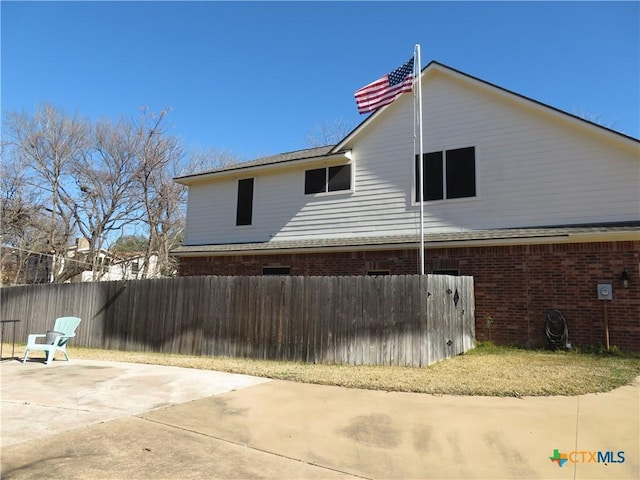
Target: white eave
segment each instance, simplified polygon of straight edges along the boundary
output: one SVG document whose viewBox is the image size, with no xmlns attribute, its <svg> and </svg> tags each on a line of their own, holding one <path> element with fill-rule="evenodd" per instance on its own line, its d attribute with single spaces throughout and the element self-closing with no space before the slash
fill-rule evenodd
<svg viewBox="0 0 640 480">
<path fill-rule="evenodd" d="M 267 171 L 270 172 L 292 168 L 327 165 L 343 162 L 350 162 L 352 157 L 351 150 L 345 150 L 336 153 L 325 155 L 276 161 L 271 163 L 255 164 L 253 162 L 241 163 L 222 169 L 206 173 L 178 177 L 174 178 L 174 182 L 189 186 L 194 183 L 232 177 L 249 176 Z"/>
</svg>

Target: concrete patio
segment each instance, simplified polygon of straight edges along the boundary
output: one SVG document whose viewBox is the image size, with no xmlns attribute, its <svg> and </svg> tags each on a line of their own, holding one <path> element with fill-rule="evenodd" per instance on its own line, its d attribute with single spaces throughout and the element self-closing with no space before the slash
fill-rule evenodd
<svg viewBox="0 0 640 480">
<path fill-rule="evenodd" d="M 48 367 L 40 363 L 3 362 L 0 368 L 2 409 L 2 479 L 61 478 L 103 479 L 264 478 L 479 478 L 483 479 L 544 478 L 639 478 L 640 380 L 609 393 L 569 397 L 535 397 L 511 398 L 463 397 L 369 391 L 295 383 L 193 369 L 73 359 L 69 362 L 57 361 Z M 555 450 L 568 456 L 562 467 L 551 459 Z"/>
</svg>

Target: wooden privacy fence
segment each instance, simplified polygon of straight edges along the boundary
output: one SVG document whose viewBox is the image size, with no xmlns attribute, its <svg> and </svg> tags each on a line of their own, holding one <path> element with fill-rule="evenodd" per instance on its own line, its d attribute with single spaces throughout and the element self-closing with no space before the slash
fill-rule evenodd
<svg viewBox="0 0 640 480">
<path fill-rule="evenodd" d="M 0 289 L 0 311 L 3 319 L 20 319 L 17 330 L 18 341 L 24 342 L 28 333 L 43 333 L 52 328 L 55 317 L 69 315 L 81 317 L 82 322 L 71 345 L 94 348 L 266 359 L 338 364 L 424 366 L 456 355 L 473 348 L 475 339 L 473 278 L 431 275 L 411 276 L 288 277 L 188 277 L 132 281 L 24 286 Z"/>
</svg>

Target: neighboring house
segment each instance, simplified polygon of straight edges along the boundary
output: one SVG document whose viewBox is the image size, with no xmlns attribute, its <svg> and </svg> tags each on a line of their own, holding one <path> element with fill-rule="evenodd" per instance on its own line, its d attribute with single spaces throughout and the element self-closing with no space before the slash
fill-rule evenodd
<svg viewBox="0 0 640 480">
<path fill-rule="evenodd" d="M 55 263 L 57 270 L 62 271 L 66 262 L 74 262 L 79 261 L 83 263 L 83 271 L 68 281 L 68 283 L 102 281 L 132 280 L 150 278 L 156 278 L 160 276 L 158 269 L 158 258 L 155 254 L 150 257 L 148 267 L 145 274 L 144 263 L 144 255 L 140 253 L 115 254 L 105 249 L 100 249 L 97 256 L 97 263 L 93 265 L 85 261 L 85 255 L 89 250 L 89 243 L 83 239 L 78 239 L 76 245 L 69 247 L 63 257 L 54 257 L 50 255 L 33 254 L 28 258 L 27 283 L 48 283 L 52 281 L 53 264 Z"/>
<path fill-rule="evenodd" d="M 149 261 L 149 265 L 146 272 L 144 270 L 144 255 L 140 253 L 127 253 L 115 254 L 105 249 L 100 249 L 98 256 L 98 262 L 95 267 L 89 264 L 87 265 L 87 269 L 70 281 L 73 282 L 109 281 L 124 280 L 134 280 L 159 277 L 158 267 L 158 258 L 155 254 L 150 256 Z M 89 246 L 86 240 L 79 239 L 76 246 L 68 248 L 67 256 L 71 259 L 78 257 L 82 257 L 82 254 L 89 250 Z"/>
<path fill-rule="evenodd" d="M 475 280 L 477 338 L 530 346 L 547 345 L 544 321 L 547 309 L 560 309 L 567 320 L 570 342 L 576 345 L 604 344 L 604 320 L 608 319 L 611 344 L 630 350 L 640 351 L 640 141 L 607 129 L 432 61 L 422 72 L 425 196 L 426 272 L 473 276 Z M 172 252 L 179 257 L 179 275 L 317 275 L 418 274 L 419 206 L 417 199 L 413 96 L 405 93 L 390 105 L 375 112 L 337 145 L 286 153 L 174 180 L 189 187 L 186 233 L 183 246 Z M 598 300 L 597 284 L 612 283 L 613 300 Z"/>
</svg>

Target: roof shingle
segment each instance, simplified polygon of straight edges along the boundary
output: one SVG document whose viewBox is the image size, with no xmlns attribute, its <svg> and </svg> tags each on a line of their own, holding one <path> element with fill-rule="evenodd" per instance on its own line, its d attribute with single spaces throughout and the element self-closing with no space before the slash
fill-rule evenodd
<svg viewBox="0 0 640 480">
<path fill-rule="evenodd" d="M 292 240 L 271 240 L 266 242 L 199 245 L 184 245 L 171 252 L 176 255 L 201 254 L 207 253 L 216 254 L 244 253 L 295 250 L 317 250 L 321 249 L 336 250 L 346 247 L 350 249 L 360 247 L 370 249 L 383 246 L 387 248 L 395 246 L 402 248 L 409 246 L 417 246 L 419 242 L 419 235 L 378 236 L 341 238 L 327 238 Z M 491 241 L 514 241 L 524 244 L 534 241 L 542 241 L 560 237 L 568 238 L 578 235 L 627 234 L 640 241 L 640 224 L 632 224 L 628 225 L 570 226 L 556 227 L 501 229 L 427 234 L 424 241 L 432 246 L 439 243 L 455 242 L 460 244 Z"/>
</svg>

